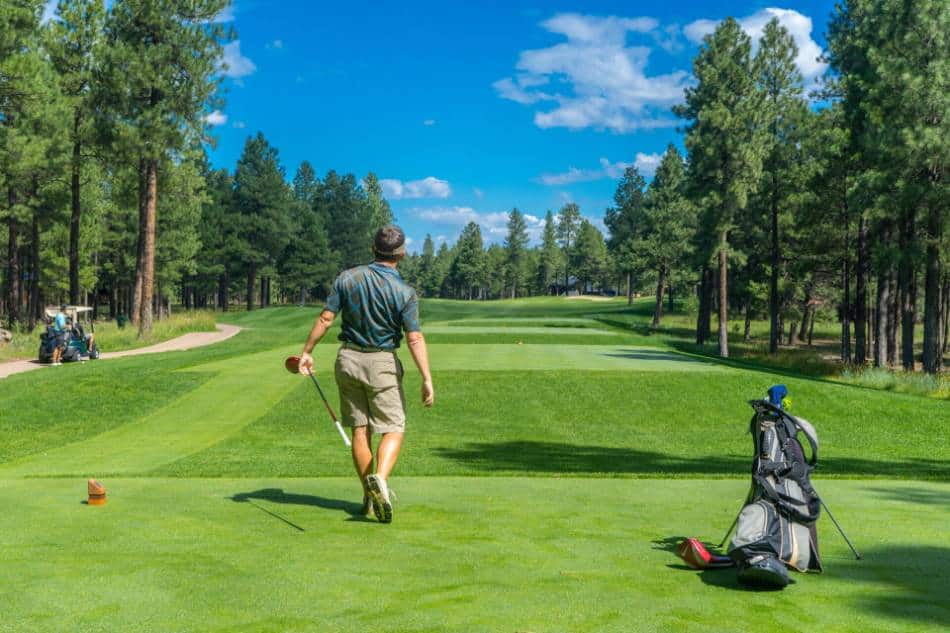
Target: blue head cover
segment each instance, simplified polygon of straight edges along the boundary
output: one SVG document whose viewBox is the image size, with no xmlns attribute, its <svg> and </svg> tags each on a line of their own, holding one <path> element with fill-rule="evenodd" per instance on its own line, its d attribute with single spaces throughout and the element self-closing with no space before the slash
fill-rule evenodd
<svg viewBox="0 0 950 633">
<path fill-rule="evenodd" d="M 774 385 L 768 389 L 768 399 L 771 404 L 779 408 L 783 408 L 783 401 L 788 394 L 788 388 L 783 384 L 777 384 L 779 385 Z"/>
</svg>

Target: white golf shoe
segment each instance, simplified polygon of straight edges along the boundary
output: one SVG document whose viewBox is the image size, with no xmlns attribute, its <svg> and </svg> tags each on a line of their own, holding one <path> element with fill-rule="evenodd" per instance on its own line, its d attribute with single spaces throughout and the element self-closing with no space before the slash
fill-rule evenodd
<svg viewBox="0 0 950 633">
<path fill-rule="evenodd" d="M 378 475 L 372 474 L 367 476 L 366 483 L 372 499 L 372 504 L 373 510 L 378 520 L 383 523 L 391 523 L 393 516 L 393 507 L 391 499 L 391 494 L 386 480 Z"/>
</svg>

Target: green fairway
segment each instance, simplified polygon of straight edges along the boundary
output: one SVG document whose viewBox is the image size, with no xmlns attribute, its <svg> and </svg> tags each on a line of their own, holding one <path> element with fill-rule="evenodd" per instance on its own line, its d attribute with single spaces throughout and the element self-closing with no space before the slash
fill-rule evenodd
<svg viewBox="0 0 950 633">
<path fill-rule="evenodd" d="M 419 379 L 404 349 L 409 419 L 406 446 L 391 483 L 399 495 L 392 526 L 355 516 L 361 494 L 348 455 L 309 380 L 283 371 L 283 358 L 299 352 L 317 308 L 281 308 L 225 316 L 246 330 L 222 344 L 189 351 L 105 361 L 11 376 L 0 385 L 0 502 L 6 510 L 0 520 L 0 597 L 4 606 L 0 631 L 745 631 L 763 629 L 823 631 L 928 631 L 950 626 L 950 548 L 943 542 L 950 516 L 950 407 L 942 400 L 879 391 L 681 353 L 664 337 L 609 325 L 643 319 L 641 304 L 540 299 L 494 302 L 423 301 L 436 389 L 436 407 L 425 411 L 418 402 Z M 738 510 L 749 483 L 748 401 L 779 381 L 789 385 L 796 412 L 816 424 L 823 444 L 815 485 L 866 559 L 856 562 L 826 516 L 819 523 L 825 575 L 793 574 L 794 584 L 781 593 L 756 594 L 737 587 L 733 570 L 700 573 L 684 568 L 670 549 L 683 535 L 718 542 Z M 336 329 L 315 351 L 317 376 L 337 408 L 333 374 Z M 83 505 L 86 476 L 102 478 L 110 501 L 102 508 Z"/>
</svg>

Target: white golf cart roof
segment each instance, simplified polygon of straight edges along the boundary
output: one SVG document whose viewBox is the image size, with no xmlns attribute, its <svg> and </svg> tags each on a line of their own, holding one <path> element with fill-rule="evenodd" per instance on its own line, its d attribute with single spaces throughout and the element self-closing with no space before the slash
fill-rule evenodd
<svg viewBox="0 0 950 633">
<path fill-rule="evenodd" d="M 75 319 L 77 317 L 82 314 L 92 312 L 94 308 L 87 306 L 67 306 L 64 312 L 66 315 L 71 316 Z M 51 308 L 46 308 L 45 311 L 46 316 L 51 319 L 55 317 L 60 311 L 60 309 L 56 307 Z"/>
</svg>

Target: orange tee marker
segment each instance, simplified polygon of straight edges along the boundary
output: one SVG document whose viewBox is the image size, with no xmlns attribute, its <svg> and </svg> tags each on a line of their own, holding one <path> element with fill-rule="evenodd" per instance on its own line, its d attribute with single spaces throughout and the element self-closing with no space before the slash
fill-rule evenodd
<svg viewBox="0 0 950 633">
<path fill-rule="evenodd" d="M 88 479 L 88 505 L 104 505 L 106 502 L 106 491 L 104 486 L 100 482 L 95 479 Z"/>
</svg>

